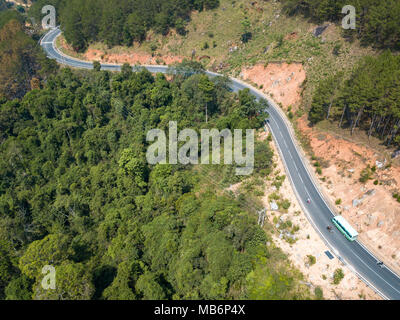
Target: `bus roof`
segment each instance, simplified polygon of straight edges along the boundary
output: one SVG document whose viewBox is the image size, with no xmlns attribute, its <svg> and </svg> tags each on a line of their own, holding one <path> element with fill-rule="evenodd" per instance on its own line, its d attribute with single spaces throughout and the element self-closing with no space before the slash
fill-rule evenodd
<svg viewBox="0 0 400 320">
<path fill-rule="evenodd" d="M 340 223 L 347 231 L 351 236 L 351 237 L 355 237 L 358 236 L 358 232 L 347 222 L 343 216 L 339 215 L 340 216 L 335 216 L 334 219 Z"/>
</svg>

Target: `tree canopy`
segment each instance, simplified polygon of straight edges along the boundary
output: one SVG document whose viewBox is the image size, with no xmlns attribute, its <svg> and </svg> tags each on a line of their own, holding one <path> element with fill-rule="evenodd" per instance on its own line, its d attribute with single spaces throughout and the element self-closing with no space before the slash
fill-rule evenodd
<svg viewBox="0 0 400 320">
<path fill-rule="evenodd" d="M 40 9 L 47 4 L 53 4 L 56 8 L 66 40 L 78 51 L 85 50 L 91 41 L 102 41 L 109 46 L 124 45 L 131 46 L 135 40 L 140 42 L 145 39 L 147 31 L 152 28 L 156 33 L 167 34 L 170 28 L 175 28 L 179 33 L 184 34 L 186 25 L 190 18 L 191 10 L 206 10 L 215 8 L 219 6 L 219 0 L 129 0 L 125 1 L 115 0 L 37 0 L 30 12 L 38 20 L 40 16 Z"/>
<path fill-rule="evenodd" d="M 270 263 L 271 284 L 282 279 L 281 274 L 293 274 L 289 265 L 275 270 L 273 264 L 285 259 L 274 249 L 270 251 L 265 244 L 269 236 L 257 225 L 256 215 L 238 201 L 209 189 L 202 179 L 208 174 L 191 166 L 162 164 L 151 165 L 146 162 L 146 132 L 153 128 L 167 130 L 169 121 L 177 121 L 182 128 L 192 128 L 198 132 L 202 128 L 261 128 L 265 118 L 265 103 L 258 101 L 246 90 L 236 93 L 229 91 L 225 77 L 210 79 L 199 70 L 192 74 L 186 71 L 185 63 L 169 82 L 163 74 L 153 75 L 146 70 L 134 72 L 127 64 L 119 74 L 96 69 L 91 71 L 75 71 L 65 68 L 50 76 L 45 83 L 15 100 L 4 99 L 0 105 L 0 254 L 0 296 L 9 299 L 218 299 L 264 297 L 250 288 L 262 272 L 254 272 L 259 259 L 267 259 Z M 255 174 L 268 175 L 273 152 L 267 143 L 259 149 Z M 56 271 L 56 289 L 44 290 L 41 286 L 44 265 L 53 265 Z M 294 280 L 272 294 L 276 298 L 290 298 L 299 294 Z M 226 182 L 235 181 L 232 176 L 227 169 Z M 208 123 L 205 122 L 205 102 L 208 106 Z M 221 167 L 213 167 L 214 171 L 222 171 Z M 302 297 L 309 297 L 304 291 Z"/>
<path fill-rule="evenodd" d="M 374 135 L 382 139 L 387 145 L 400 143 L 399 127 L 400 123 L 400 57 L 391 53 L 389 50 L 377 57 L 364 57 L 355 67 L 348 79 L 344 79 L 343 71 L 322 81 L 321 81 L 314 95 L 309 117 L 311 123 L 316 123 L 324 119 L 328 119 L 338 121 L 340 127 L 346 126 L 353 132 L 358 127 L 368 132 L 368 136 Z"/>
<path fill-rule="evenodd" d="M 2 96 L 10 99 L 15 98 L 20 98 L 29 90 L 36 87 L 40 87 L 40 81 L 45 79 L 57 69 L 56 62 L 47 59 L 40 46 L 25 33 L 22 17 L 15 11 L 4 11 L 0 13 L 0 64 L 1 68 L 0 77 L 0 100 Z"/>
</svg>

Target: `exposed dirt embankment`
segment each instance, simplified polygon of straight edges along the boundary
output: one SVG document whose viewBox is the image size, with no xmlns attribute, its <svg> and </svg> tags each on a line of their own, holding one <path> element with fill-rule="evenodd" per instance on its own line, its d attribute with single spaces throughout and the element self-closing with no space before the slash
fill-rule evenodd
<svg viewBox="0 0 400 320">
<path fill-rule="evenodd" d="M 306 78 L 306 73 L 302 64 L 298 63 L 286 64 L 288 63 L 270 63 L 266 66 L 259 64 L 249 68 L 244 68 L 241 75 L 245 80 L 249 80 L 259 86 L 262 86 L 263 92 L 270 94 L 275 101 L 282 104 L 283 108 L 289 106 L 296 107 L 301 100 L 301 87 Z"/>
<path fill-rule="evenodd" d="M 322 133 L 307 126 L 307 122 L 304 118 L 298 121 L 299 129 L 308 137 L 312 149 L 322 167 L 322 173 L 320 177 L 326 181 L 320 181 L 331 200 L 346 219 L 350 221 L 360 234 L 360 238 L 364 244 L 400 274 L 400 204 L 392 195 L 400 190 L 400 168 L 389 164 L 390 160 L 372 149 L 326 133 Z M 365 182 L 360 182 L 361 176 L 368 177 Z M 367 169 L 369 164 L 371 170 Z"/>
<path fill-rule="evenodd" d="M 128 63 L 131 65 L 167 65 L 182 61 L 185 57 L 181 56 L 167 55 L 162 56 L 149 54 L 144 52 L 137 52 L 135 48 L 120 50 L 116 47 L 110 50 L 104 49 L 89 48 L 85 53 L 76 53 L 71 46 L 66 42 L 64 36 L 59 36 L 58 45 L 61 50 L 68 55 L 87 61 L 97 61 L 103 63 L 119 64 Z"/>
<path fill-rule="evenodd" d="M 113 53 L 105 53 L 104 51 L 95 49 L 90 49 L 84 54 L 84 58 L 89 61 L 98 61 L 104 63 L 112 63 L 119 64 L 128 63 L 132 65 L 139 64 L 146 65 L 161 64 L 165 64 L 167 65 L 182 61 L 184 59 L 183 57 L 173 56 L 168 55 L 159 57 L 160 56 L 153 56 L 150 54 L 133 52 L 129 53 L 119 53 L 121 54 Z"/>
</svg>

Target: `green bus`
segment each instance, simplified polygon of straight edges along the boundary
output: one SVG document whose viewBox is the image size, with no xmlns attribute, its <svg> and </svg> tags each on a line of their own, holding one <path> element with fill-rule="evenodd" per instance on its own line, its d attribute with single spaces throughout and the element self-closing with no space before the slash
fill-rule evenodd
<svg viewBox="0 0 400 320">
<path fill-rule="evenodd" d="M 357 239 L 358 233 L 343 217 L 339 215 L 332 218 L 332 221 L 334 224 L 343 235 L 350 241 L 354 241 Z"/>
</svg>

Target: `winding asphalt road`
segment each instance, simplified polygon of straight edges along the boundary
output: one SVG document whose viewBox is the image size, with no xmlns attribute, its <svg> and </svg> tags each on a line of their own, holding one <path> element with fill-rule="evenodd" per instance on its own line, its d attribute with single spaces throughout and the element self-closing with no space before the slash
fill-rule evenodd
<svg viewBox="0 0 400 320">
<path fill-rule="evenodd" d="M 313 177 L 303 159 L 302 153 L 295 141 L 294 134 L 280 108 L 263 93 L 236 79 L 231 78 L 231 90 L 236 91 L 247 88 L 259 99 L 266 99 L 269 104 L 268 112 L 270 116 L 267 124 L 271 131 L 280 151 L 286 170 L 299 201 L 313 226 L 334 254 L 364 281 L 385 299 L 400 300 L 400 278 L 386 266 L 382 268 L 377 265 L 377 259 L 359 241 L 349 242 L 335 227 L 332 233 L 325 228 L 333 223 L 329 220 L 335 215 L 327 203 L 314 182 Z M 92 69 L 92 63 L 75 59 L 62 54 L 55 46 L 55 41 L 61 32 L 58 28 L 50 31 L 39 41 L 49 58 L 55 59 L 58 63 L 77 68 Z M 166 66 L 143 66 L 153 73 L 165 73 L 169 67 Z M 121 66 L 110 64 L 101 64 L 102 70 L 119 71 Z M 215 73 L 207 72 L 210 77 L 219 76 Z M 307 203 L 306 198 L 311 198 L 311 204 Z"/>
</svg>

